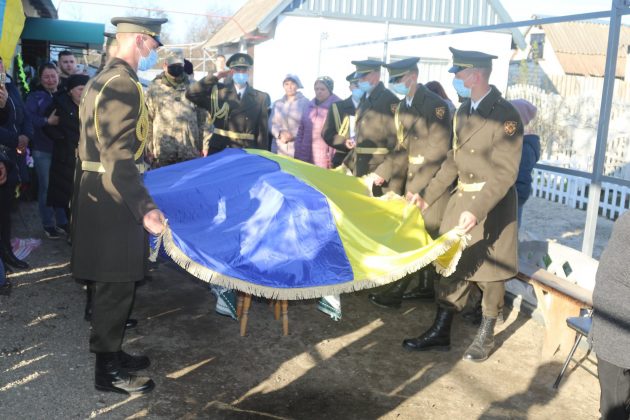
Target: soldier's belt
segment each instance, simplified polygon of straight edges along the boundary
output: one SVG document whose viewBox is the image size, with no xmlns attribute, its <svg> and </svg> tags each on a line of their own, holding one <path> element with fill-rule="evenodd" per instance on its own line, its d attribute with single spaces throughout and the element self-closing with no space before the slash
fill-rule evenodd
<svg viewBox="0 0 630 420">
<path fill-rule="evenodd" d="M 381 155 L 387 154 L 389 153 L 389 149 L 385 148 L 381 148 L 361 147 L 356 147 L 355 149 L 356 153 L 360 154 Z"/>
<path fill-rule="evenodd" d="M 105 173 L 106 171 L 102 164 L 99 162 L 81 161 L 81 167 L 83 171 L 102 173 Z M 135 164 L 135 165 L 140 173 L 144 173 L 146 170 L 144 163 Z"/>
<path fill-rule="evenodd" d="M 253 134 L 249 133 L 239 133 L 231 131 L 214 128 L 213 133 L 215 133 L 234 140 L 255 140 L 255 136 Z"/>
<path fill-rule="evenodd" d="M 458 183 L 457 188 L 462 192 L 477 192 L 481 191 L 485 184 L 485 182 L 473 183 L 464 183 L 460 181 L 458 181 Z"/>
<path fill-rule="evenodd" d="M 408 159 L 409 164 L 412 164 L 419 165 L 425 162 L 425 157 L 420 155 L 416 155 L 418 156 L 409 156 Z"/>
</svg>

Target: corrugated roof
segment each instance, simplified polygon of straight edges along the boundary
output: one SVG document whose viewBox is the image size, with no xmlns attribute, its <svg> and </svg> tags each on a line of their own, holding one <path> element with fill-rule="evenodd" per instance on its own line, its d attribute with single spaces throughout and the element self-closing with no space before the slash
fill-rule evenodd
<svg viewBox="0 0 630 420">
<path fill-rule="evenodd" d="M 212 47 L 224 44 L 239 42 L 242 36 L 250 36 L 258 30 L 259 23 L 265 19 L 269 13 L 273 12 L 277 6 L 286 1 L 284 0 L 249 0 L 233 15 L 232 19 L 226 21 L 210 39 L 206 44 L 206 47 Z"/>
<path fill-rule="evenodd" d="M 266 28 L 281 14 L 300 16 L 313 16 L 339 19 L 386 22 L 422 26 L 433 26 L 443 28 L 452 28 L 491 25 L 512 20 L 502 7 L 499 0 L 327 0 L 249 0 L 240 10 L 215 33 L 206 44 L 207 47 L 215 47 L 224 44 L 237 42 L 245 35 L 256 35 L 256 31 Z"/>
<path fill-rule="evenodd" d="M 565 73 L 575 75 L 603 77 L 605 72 L 606 53 L 607 49 L 609 25 L 595 22 L 565 22 L 542 26 L 548 41 L 551 45 Z M 627 49 L 630 44 L 630 28 L 622 25 L 620 33 L 619 47 L 615 77 L 624 77 L 627 55 Z"/>
</svg>

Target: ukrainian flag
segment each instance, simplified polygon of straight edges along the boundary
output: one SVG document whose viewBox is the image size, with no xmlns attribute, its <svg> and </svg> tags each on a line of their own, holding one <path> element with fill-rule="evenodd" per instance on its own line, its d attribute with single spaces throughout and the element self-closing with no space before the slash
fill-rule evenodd
<svg viewBox="0 0 630 420">
<path fill-rule="evenodd" d="M 0 55 L 5 63 L 5 67 L 9 67 L 14 55 L 16 47 L 24 26 L 25 18 L 21 0 L 0 0 L 0 15 L 3 19 L 0 22 Z"/>
<path fill-rule="evenodd" d="M 452 231 L 434 240 L 427 233 L 419 210 L 400 197 L 374 198 L 360 179 L 289 158 L 258 150 L 228 149 L 220 153 L 147 172 L 144 183 L 168 221 L 168 226 L 157 242 L 173 261 L 195 276 L 206 281 L 256 295 L 279 299 L 306 299 L 370 288 L 390 283 L 433 262 L 439 272 L 445 275 L 452 273 L 467 239 L 461 232 Z"/>
</svg>

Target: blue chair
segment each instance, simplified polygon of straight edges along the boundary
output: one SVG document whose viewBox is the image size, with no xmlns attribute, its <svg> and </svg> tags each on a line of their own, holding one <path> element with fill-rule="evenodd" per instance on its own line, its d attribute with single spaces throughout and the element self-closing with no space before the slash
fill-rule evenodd
<svg viewBox="0 0 630 420">
<path fill-rule="evenodd" d="M 557 389 L 568 366 L 580 342 L 583 337 L 588 337 L 592 326 L 592 314 L 589 310 L 588 316 L 572 317 L 566 319 L 568 327 L 576 331 L 576 335 L 575 342 L 553 386 L 553 389 Z M 588 350 L 584 360 L 588 357 L 592 349 L 591 343 L 589 342 Z M 582 362 L 578 361 L 578 367 Z"/>
</svg>

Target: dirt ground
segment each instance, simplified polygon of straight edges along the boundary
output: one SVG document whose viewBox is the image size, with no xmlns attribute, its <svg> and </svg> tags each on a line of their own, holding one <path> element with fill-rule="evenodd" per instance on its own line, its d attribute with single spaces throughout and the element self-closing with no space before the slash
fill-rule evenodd
<svg viewBox="0 0 630 420">
<path fill-rule="evenodd" d="M 382 310 L 368 303 L 367 292 L 343 295 L 343 320 L 335 323 L 315 309 L 315 301 L 292 302 L 289 307 L 290 336 L 281 337 L 281 326 L 265 301 L 253 302 L 247 337 L 240 337 L 237 322 L 214 314 L 214 300 L 206 285 L 169 264 L 161 264 L 153 274 L 153 280 L 138 287 L 133 316 L 139 320 L 138 328 L 128 331 L 124 346 L 127 351 L 148 354 L 153 364 L 147 371 L 156 383 L 156 389 L 147 396 L 131 397 L 95 391 L 93 384 L 93 356 L 88 351 L 89 324 L 83 320 L 84 290 L 69 275 L 70 248 L 65 242 L 43 239 L 43 243 L 27 260 L 33 268 L 9 276 L 15 287 L 10 297 L 0 297 L 0 419 L 148 418 L 155 419 L 264 419 L 475 419 L 597 419 L 599 390 L 593 356 L 568 374 L 557 392 L 551 386 L 564 360 L 561 356 L 544 363 L 540 357 L 544 327 L 525 316 L 506 309 L 506 323 L 497 330 L 497 349 L 485 363 L 475 364 L 460 360 L 477 330 L 456 317 L 450 353 L 411 353 L 401 347 L 402 338 L 418 335 L 433 322 L 434 304 L 406 302 L 400 310 Z M 533 198 L 526 210 L 525 229 L 546 217 L 544 226 L 562 225 L 556 232 L 535 232 L 539 238 L 556 237 L 564 240 L 578 237 L 585 212 L 575 213 L 570 224 L 572 210 Z M 41 237 L 35 203 L 28 203 L 14 216 L 17 237 Z M 609 235 L 611 222 L 603 221 Z M 577 358 L 584 357 L 584 351 L 578 350 Z"/>
</svg>

